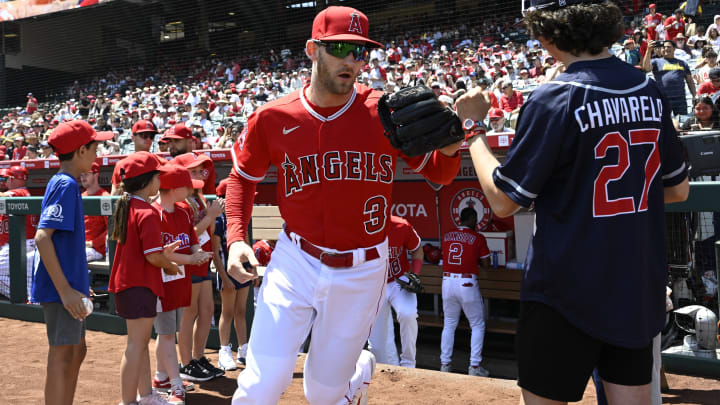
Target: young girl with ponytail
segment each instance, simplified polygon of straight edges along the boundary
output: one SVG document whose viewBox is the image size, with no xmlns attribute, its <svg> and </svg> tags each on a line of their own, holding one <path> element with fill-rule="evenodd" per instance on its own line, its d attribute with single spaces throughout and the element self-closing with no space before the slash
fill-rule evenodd
<svg viewBox="0 0 720 405">
<path fill-rule="evenodd" d="M 121 382 L 122 404 L 163 405 L 169 402 L 152 392 L 149 351 L 148 347 L 156 312 L 157 300 L 164 295 L 161 270 L 170 275 L 176 275 L 180 270 L 176 264 L 167 258 L 179 246 L 179 240 L 163 248 L 161 233 L 161 223 L 159 213 L 149 202 L 151 197 L 157 194 L 160 186 L 159 174 L 168 170 L 155 155 L 147 152 L 137 152 L 118 162 L 119 171 L 125 192 L 118 202 L 114 214 L 114 227 L 112 238 L 118 241 L 110 278 L 109 289 L 115 296 L 116 312 L 127 322 L 127 344 L 121 365 Z"/>
</svg>

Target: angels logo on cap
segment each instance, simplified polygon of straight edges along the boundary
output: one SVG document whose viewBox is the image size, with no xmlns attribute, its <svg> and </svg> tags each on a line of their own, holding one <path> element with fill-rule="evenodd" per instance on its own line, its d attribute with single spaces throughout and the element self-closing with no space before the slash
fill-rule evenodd
<svg viewBox="0 0 720 405">
<path fill-rule="evenodd" d="M 312 31 L 312 39 L 324 41 L 360 41 L 364 42 L 366 46 L 377 47 L 384 46 L 378 42 L 369 39 L 367 35 L 369 31 L 369 22 L 367 16 L 354 8 L 341 6 L 330 6 L 318 13 L 313 22 Z"/>
</svg>

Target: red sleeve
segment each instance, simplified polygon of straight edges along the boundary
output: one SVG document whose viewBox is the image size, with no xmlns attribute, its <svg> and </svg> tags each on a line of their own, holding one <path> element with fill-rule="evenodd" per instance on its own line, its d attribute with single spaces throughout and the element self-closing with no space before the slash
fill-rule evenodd
<svg viewBox="0 0 720 405">
<path fill-rule="evenodd" d="M 247 233 L 248 226 L 252 213 L 252 209 L 256 186 L 256 183 L 250 181 L 241 176 L 233 169 L 228 178 L 228 182 L 226 196 L 226 203 L 225 207 L 227 220 L 227 244 L 228 249 L 233 242 L 245 240 Z"/>
<path fill-rule="evenodd" d="M 258 182 L 263 179 L 271 161 L 269 151 L 267 147 L 268 143 L 259 127 L 259 124 L 261 111 L 256 111 L 248 117 L 247 125 L 236 141 L 231 151 L 233 162 L 233 171 L 250 181 L 254 182 Z"/>
<path fill-rule="evenodd" d="M 401 156 L 405 161 L 414 171 L 419 173 L 432 182 L 445 185 L 450 184 L 459 171 L 461 160 L 459 152 L 452 156 L 446 156 L 437 150 L 422 156 L 412 158 L 402 155 Z"/>
<path fill-rule="evenodd" d="M 407 250 L 407 251 L 411 252 L 419 248 L 421 244 L 421 240 L 414 228 L 408 223 L 406 223 L 406 228 L 407 228 L 405 237 L 404 246 Z"/>
<path fill-rule="evenodd" d="M 117 186 L 121 183 L 121 180 L 119 170 L 119 165 L 115 165 L 113 169 L 113 171 L 111 181 L 112 185 Z"/>
<path fill-rule="evenodd" d="M 161 236 L 161 231 L 162 227 L 159 215 L 154 208 L 147 208 L 135 210 L 135 213 L 131 212 L 130 215 L 137 215 L 138 230 L 140 228 L 140 233 L 139 238 L 141 247 L 144 255 L 155 253 L 162 252 L 163 246 Z"/>
<path fill-rule="evenodd" d="M 491 252 L 489 250 L 486 240 L 484 236 L 480 234 L 478 234 L 477 245 L 478 251 L 479 249 L 478 258 L 482 259 L 490 256 Z"/>
<path fill-rule="evenodd" d="M 494 108 L 499 108 L 499 105 L 497 97 L 493 92 L 489 92 L 491 101 L 491 106 Z"/>
</svg>

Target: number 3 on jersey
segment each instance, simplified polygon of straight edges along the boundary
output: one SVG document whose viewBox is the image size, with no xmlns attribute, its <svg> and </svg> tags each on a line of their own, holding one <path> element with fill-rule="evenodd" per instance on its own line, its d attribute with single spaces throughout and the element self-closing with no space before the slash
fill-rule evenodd
<svg viewBox="0 0 720 405">
<path fill-rule="evenodd" d="M 645 211 L 648 209 L 648 194 L 650 186 L 660 168 L 660 157 L 658 147 L 658 143 L 660 131 L 656 129 L 638 129 L 629 131 L 630 144 L 619 132 L 608 132 L 598 143 L 595 147 L 594 153 L 595 159 L 604 159 L 609 148 L 616 148 L 618 152 L 618 161 L 616 165 L 609 164 L 602 167 L 594 182 L 593 211 L 593 217 L 606 217 Z M 636 211 L 634 198 L 629 196 L 613 199 L 609 198 L 607 188 L 608 184 L 621 179 L 630 167 L 630 147 L 637 145 L 651 145 L 650 154 L 645 162 L 644 183 L 640 200 Z"/>
<path fill-rule="evenodd" d="M 366 232 L 368 234 L 374 234 L 381 231 L 384 227 L 387 219 L 386 209 L 387 211 L 387 202 L 385 197 L 381 195 L 370 197 L 364 204 L 364 211 L 365 219 L 364 223 Z"/>
</svg>

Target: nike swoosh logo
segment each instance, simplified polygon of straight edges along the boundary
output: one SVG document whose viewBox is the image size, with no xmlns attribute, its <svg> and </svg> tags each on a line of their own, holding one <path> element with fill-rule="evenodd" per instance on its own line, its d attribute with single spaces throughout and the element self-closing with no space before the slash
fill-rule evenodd
<svg viewBox="0 0 720 405">
<path fill-rule="evenodd" d="M 299 125 L 297 126 L 289 129 L 285 129 L 283 126 L 283 135 L 286 135 L 292 132 L 300 127 Z"/>
</svg>

